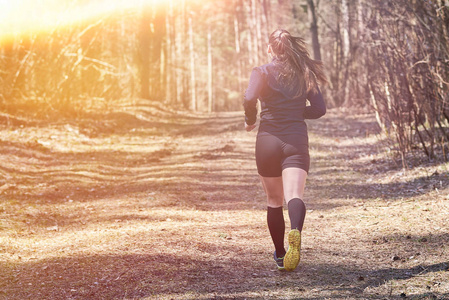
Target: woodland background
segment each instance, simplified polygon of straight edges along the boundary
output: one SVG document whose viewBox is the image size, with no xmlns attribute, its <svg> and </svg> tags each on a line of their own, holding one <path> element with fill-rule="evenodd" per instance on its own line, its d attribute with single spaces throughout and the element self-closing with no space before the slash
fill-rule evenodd
<svg viewBox="0 0 449 300">
<path fill-rule="evenodd" d="M 40 31 L 30 30 L 16 34 L 5 35 L 0 46 L 0 111 L 12 115 L 32 115 L 39 118 L 74 117 L 90 112 L 107 112 L 120 103 L 134 101 L 139 98 L 156 100 L 173 109 L 206 112 L 241 110 L 242 98 L 252 67 L 268 62 L 266 47 L 269 34 L 277 28 L 285 28 L 295 35 L 303 36 L 310 44 L 314 58 L 323 61 L 330 84 L 323 88 L 329 107 L 357 107 L 376 112 L 377 123 L 391 139 L 393 149 L 399 153 L 405 167 L 407 153 L 422 152 L 430 159 L 447 160 L 449 133 L 447 129 L 449 118 L 449 0 L 403 0 L 391 1 L 369 0 L 205 0 L 142 1 L 142 5 L 104 14 Z M 98 1 L 67 0 L 67 12 L 77 7 L 92 5 Z"/>
<path fill-rule="evenodd" d="M 379 299 L 449 299 L 449 179 L 448 144 L 449 0 L 113 0 L 0 0 L 0 299 Z M 268 34 L 280 27 L 305 38 L 314 57 L 322 60 L 330 83 L 322 88 L 329 109 L 323 118 L 308 121 L 311 167 L 306 186 L 307 217 L 302 237 L 301 262 L 295 272 L 279 272 L 272 259 L 273 247 L 266 225 L 266 196 L 257 174 L 253 151 L 257 133 L 244 131 L 242 101 L 252 67 L 269 62 L 266 52 Z"/>
</svg>

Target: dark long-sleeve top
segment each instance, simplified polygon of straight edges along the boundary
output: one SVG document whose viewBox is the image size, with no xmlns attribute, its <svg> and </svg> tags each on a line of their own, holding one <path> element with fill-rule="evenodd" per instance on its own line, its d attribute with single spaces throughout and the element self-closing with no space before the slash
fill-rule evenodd
<svg viewBox="0 0 449 300">
<path fill-rule="evenodd" d="M 287 135 L 294 134 L 302 136 L 301 140 L 304 144 L 308 144 L 306 119 L 318 119 L 326 113 L 326 107 L 321 93 L 319 89 L 300 96 L 295 96 L 298 92 L 297 87 L 290 88 L 284 86 L 277 81 L 277 67 L 274 61 L 268 64 L 254 68 L 251 74 L 248 87 L 245 93 L 244 99 L 245 119 L 246 124 L 251 125 L 256 122 L 257 114 L 257 98 L 261 103 L 260 124 L 258 134 Z M 309 100 L 310 106 L 306 105 L 307 100 Z"/>
</svg>

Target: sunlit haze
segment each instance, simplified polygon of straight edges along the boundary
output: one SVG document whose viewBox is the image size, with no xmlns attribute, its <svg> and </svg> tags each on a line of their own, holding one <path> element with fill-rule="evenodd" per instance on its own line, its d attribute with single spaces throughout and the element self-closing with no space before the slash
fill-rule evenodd
<svg viewBox="0 0 449 300">
<path fill-rule="evenodd" d="M 18 35 L 33 32 L 39 32 L 61 27 L 68 26 L 81 22 L 98 18 L 116 13 L 121 13 L 128 10 L 138 9 L 145 5 L 156 5 L 165 4 L 169 2 L 168 0 L 82 0 L 78 1 L 62 0 L 0 0 L 0 39 L 5 39 L 12 38 Z"/>
</svg>

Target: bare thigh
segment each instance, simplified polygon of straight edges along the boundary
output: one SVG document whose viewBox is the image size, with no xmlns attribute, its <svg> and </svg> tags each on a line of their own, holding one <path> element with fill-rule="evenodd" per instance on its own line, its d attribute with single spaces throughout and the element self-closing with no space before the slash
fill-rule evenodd
<svg viewBox="0 0 449 300">
<path fill-rule="evenodd" d="M 283 191 L 285 199 L 288 203 L 291 199 L 296 198 L 303 199 L 306 181 L 307 177 L 307 172 L 300 168 L 291 167 L 289 168 L 285 168 L 282 172 Z"/>
<path fill-rule="evenodd" d="M 283 187 L 282 176 L 276 177 L 264 177 L 260 176 L 261 181 L 265 192 L 267 197 L 267 206 L 270 207 L 276 208 L 277 207 L 281 207 L 283 206 L 284 196 Z"/>
</svg>

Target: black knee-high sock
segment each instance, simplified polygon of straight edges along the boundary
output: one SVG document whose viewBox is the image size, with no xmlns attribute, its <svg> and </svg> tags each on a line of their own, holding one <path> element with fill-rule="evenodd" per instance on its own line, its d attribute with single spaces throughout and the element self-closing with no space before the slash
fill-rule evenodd
<svg viewBox="0 0 449 300">
<path fill-rule="evenodd" d="M 273 207 L 267 207 L 267 221 L 269 229 L 275 248 L 277 257 L 283 257 L 286 252 L 284 246 L 285 224 L 283 213 L 283 207 L 271 208 Z"/>
<path fill-rule="evenodd" d="M 288 203 L 288 208 L 289 216 L 291 224 L 291 229 L 298 229 L 301 233 L 303 226 L 306 213 L 306 208 L 304 203 L 301 199 L 297 198 L 292 198 Z"/>
</svg>

